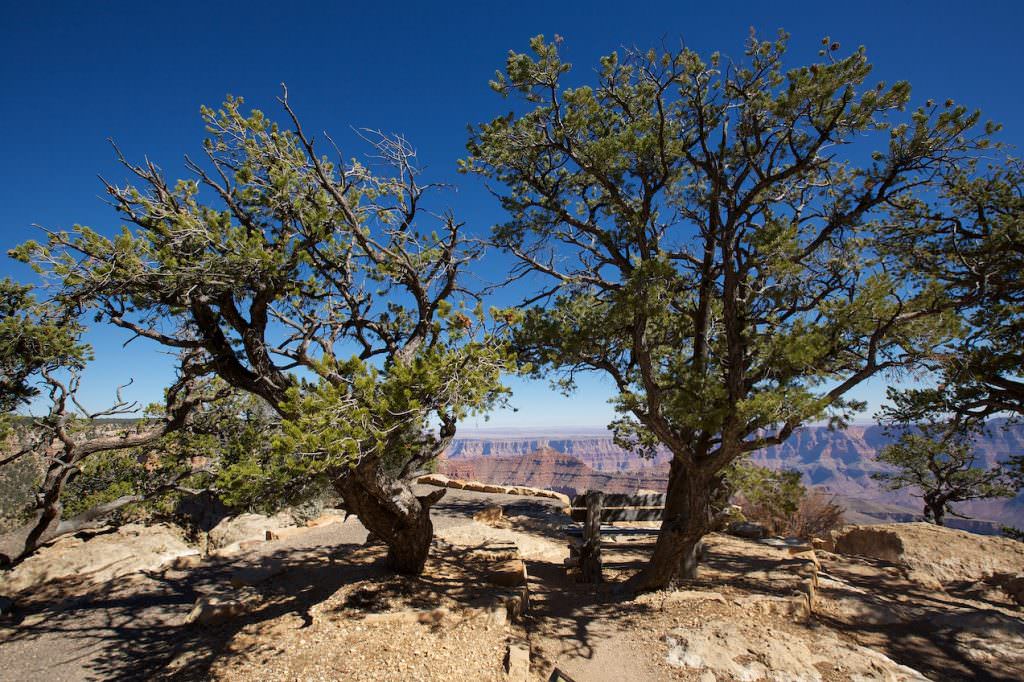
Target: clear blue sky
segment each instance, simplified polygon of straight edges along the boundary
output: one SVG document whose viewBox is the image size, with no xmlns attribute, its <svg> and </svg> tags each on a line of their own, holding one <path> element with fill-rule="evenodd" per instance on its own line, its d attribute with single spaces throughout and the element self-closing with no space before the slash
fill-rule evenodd
<svg viewBox="0 0 1024 682">
<path fill-rule="evenodd" d="M 245 96 L 249 103 L 271 113 L 283 80 L 308 129 L 346 135 L 351 127 L 371 127 L 405 134 L 417 147 L 433 178 L 458 184 L 448 202 L 473 229 L 483 233 L 503 216 L 477 180 L 456 175 L 454 162 L 465 153 L 466 126 L 505 112 L 509 106 L 486 87 L 509 49 L 524 50 L 532 34 L 563 35 L 563 55 L 587 74 L 600 56 L 622 45 L 648 46 L 681 37 L 694 49 L 739 55 L 750 26 L 769 37 L 781 26 L 792 34 L 790 57 L 794 64 L 815 57 L 821 36 L 830 35 L 848 49 L 864 43 L 880 80 L 909 79 L 916 101 L 953 98 L 1006 125 L 1004 140 L 1019 147 L 1024 140 L 1024 86 L 1022 82 L 1024 2 L 682 2 L 329 3 L 285 2 L 7 2 L 0 23 L 0 126 L 5 136 L 0 157 L 0 228 L 5 249 L 37 235 L 32 223 L 60 229 L 79 222 L 105 231 L 117 228 L 117 219 L 102 201 L 98 173 L 115 182 L 125 179 L 105 140 L 113 136 L 131 159 L 147 154 L 173 175 L 181 173 L 181 156 L 198 151 L 203 132 L 197 116 L 199 104 L 218 104 L 226 93 Z M 153 346 L 138 342 L 122 348 L 127 336 L 118 330 L 97 330 L 89 336 L 98 353 L 85 387 L 85 402 L 98 407 L 109 398 L 114 384 L 134 377 L 133 395 L 143 401 L 155 399 L 168 380 L 169 361 Z M 594 379 L 569 400 L 552 393 L 544 382 L 513 381 L 519 413 L 496 413 L 492 426 L 597 425 L 607 423 L 609 384 Z M 858 394 L 876 406 L 885 384 L 877 379 Z M 28 282 L 33 275 L 17 264 L 3 262 L 0 271 Z"/>
</svg>

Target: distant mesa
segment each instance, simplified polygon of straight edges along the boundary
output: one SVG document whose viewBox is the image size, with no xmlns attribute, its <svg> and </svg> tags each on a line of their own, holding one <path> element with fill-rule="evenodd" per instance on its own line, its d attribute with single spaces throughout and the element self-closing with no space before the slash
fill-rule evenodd
<svg viewBox="0 0 1024 682">
<path fill-rule="evenodd" d="M 453 477 L 505 485 L 522 485 L 551 489 L 572 495 L 592 488 L 614 493 L 634 493 L 641 489 L 665 490 L 670 453 L 661 449 L 653 459 L 646 459 L 616 445 L 607 430 L 570 428 L 560 433 L 556 430 L 475 432 L 455 439 L 439 465 L 441 472 Z M 869 475 L 884 468 L 875 461 L 875 454 L 891 440 L 877 425 L 853 425 L 841 431 L 817 425 L 800 429 L 784 444 L 754 453 L 754 462 L 774 468 L 790 468 L 802 472 L 806 484 L 834 494 L 847 509 L 848 521 L 863 523 L 883 521 L 904 522 L 920 519 L 920 501 L 906 492 L 886 492 Z M 996 533 L 1002 524 L 1024 527 L 1024 493 L 1011 500 L 982 500 L 956 506 L 972 520 L 949 519 L 950 526 L 975 532 Z M 976 445 L 984 466 L 1024 450 L 1024 425 L 1008 426 L 997 424 Z"/>
</svg>

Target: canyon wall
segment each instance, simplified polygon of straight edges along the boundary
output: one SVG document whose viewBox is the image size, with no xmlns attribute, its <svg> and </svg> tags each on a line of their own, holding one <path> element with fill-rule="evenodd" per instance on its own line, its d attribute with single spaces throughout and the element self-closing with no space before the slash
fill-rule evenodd
<svg viewBox="0 0 1024 682">
<path fill-rule="evenodd" d="M 441 470 L 452 476 L 504 484 L 519 484 L 551 488 L 572 494 L 590 489 L 630 493 L 640 489 L 662 490 L 666 486 L 669 455 L 664 449 L 648 460 L 615 445 L 610 436 L 599 432 L 560 436 L 551 433 L 541 436 L 498 434 L 494 436 L 469 434 L 454 441 L 441 463 Z M 764 466 L 799 470 L 806 484 L 835 495 L 848 507 L 855 520 L 865 516 L 888 520 L 907 520 L 920 513 L 920 501 L 908 491 L 886 492 L 870 476 L 885 468 L 874 457 L 891 440 L 878 425 L 853 425 L 843 431 L 814 426 L 798 429 L 785 443 L 753 453 L 753 461 Z M 1024 451 L 1024 425 L 1009 426 L 997 420 L 975 444 L 980 463 L 986 466 Z M 957 510 L 973 518 L 1024 528 L 1024 493 L 1012 499 L 977 501 L 958 505 Z"/>
</svg>

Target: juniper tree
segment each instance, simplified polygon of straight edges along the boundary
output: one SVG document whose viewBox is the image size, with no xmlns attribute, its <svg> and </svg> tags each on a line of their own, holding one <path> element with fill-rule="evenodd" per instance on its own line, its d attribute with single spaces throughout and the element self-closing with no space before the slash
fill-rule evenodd
<svg viewBox="0 0 1024 682">
<path fill-rule="evenodd" d="M 1013 478 L 1003 461 L 988 467 L 978 459 L 974 440 L 985 431 L 984 423 L 972 418 L 956 415 L 948 402 L 945 411 L 932 402 L 924 413 L 917 395 L 890 391 L 889 397 L 893 404 L 882 409 L 887 433 L 899 436 L 897 441 L 883 448 L 876 459 L 891 466 L 891 470 L 871 474 L 889 490 L 911 489 L 913 495 L 922 498 L 925 521 L 942 526 L 946 513 L 966 519 L 951 506 L 955 503 L 979 499 L 1011 497 L 1016 493 Z"/>
<path fill-rule="evenodd" d="M 328 481 L 343 498 L 345 507 L 389 546 L 388 565 L 404 573 L 421 572 L 433 537 L 429 509 L 445 491 L 416 496 L 410 484 L 418 472 L 449 445 L 459 419 L 501 398 L 500 371 L 508 363 L 500 344 L 480 328 L 485 315 L 461 280 L 465 266 L 479 256 L 482 248 L 450 213 L 436 215 L 428 209 L 432 185 L 421 183 L 414 150 L 403 138 L 369 133 L 376 170 L 361 162 L 321 156 L 284 95 L 280 100 L 290 124 L 282 128 L 259 111 L 242 113 L 243 100 L 229 97 L 220 109 L 201 109 L 210 136 L 204 142 L 205 161 L 185 160 L 191 177 L 171 183 L 154 163 L 135 165 L 118 155 L 139 184 L 105 186 L 120 215 L 130 225 L 113 237 L 85 227 L 51 234 L 46 245 L 26 244 L 17 253 L 61 281 L 64 301 L 92 309 L 98 317 L 166 347 L 199 353 L 206 368 L 231 386 L 261 397 L 281 415 L 281 431 L 272 460 L 252 470 L 285 488 Z"/>
<path fill-rule="evenodd" d="M 904 202 L 897 207 L 900 222 L 914 227 L 891 235 L 891 241 L 901 254 L 908 276 L 940 282 L 962 313 L 962 332 L 948 344 L 935 349 L 923 364 L 937 376 L 938 385 L 904 390 L 892 396 L 894 407 L 885 414 L 889 422 L 926 425 L 932 436 L 913 440 L 903 455 L 914 465 L 940 454 L 970 491 L 972 481 L 991 493 L 1024 488 L 1024 453 L 1014 453 L 999 467 L 1004 477 L 995 488 L 984 481 L 985 476 L 974 468 L 969 451 L 955 456 L 943 451 L 946 441 L 966 442 L 969 433 L 985 428 L 986 420 L 998 415 L 1009 418 L 1007 425 L 1024 416 L 1024 382 L 1021 371 L 1024 360 L 1024 168 L 1019 159 L 1008 158 L 975 172 L 979 162 L 948 172 L 934 196 Z M 950 433 L 934 424 L 938 420 L 948 420 Z M 933 473 L 929 485 L 939 485 Z"/>
<path fill-rule="evenodd" d="M 3 285 L 4 305 L 0 306 L 0 364 L 5 368 L 2 401 L 9 412 L 24 405 L 30 397 L 37 397 L 36 411 L 43 407 L 43 415 L 23 417 L 17 427 L 5 435 L 5 450 L 0 456 L 0 470 L 28 462 L 41 465 L 41 474 L 31 493 L 27 522 L 0 537 L 0 565 L 21 562 L 45 543 L 61 536 L 101 525 L 120 509 L 172 490 L 183 490 L 196 473 L 192 469 L 179 467 L 146 477 L 145 483 L 131 490 L 110 490 L 115 494 L 102 498 L 67 498 L 76 478 L 99 458 L 107 456 L 133 458 L 138 448 L 156 443 L 166 435 L 182 428 L 195 408 L 218 398 L 218 391 L 208 391 L 201 378 L 204 371 L 191 354 L 185 355 L 163 405 L 151 407 L 150 414 L 123 427 L 99 427 L 96 420 L 137 414 L 137 404 L 122 399 L 118 390 L 117 401 L 107 409 L 90 411 L 79 402 L 78 393 L 82 373 L 93 351 L 80 340 L 83 329 L 72 310 L 49 301 L 40 302 L 31 297 L 31 288 L 5 281 Z"/>
<path fill-rule="evenodd" d="M 32 295 L 32 288 L 6 278 L 0 282 L 0 413 L 9 413 L 39 394 L 39 389 L 31 380 L 42 371 L 52 371 L 61 367 L 82 368 L 89 358 L 89 348 L 77 340 L 81 330 L 77 320 L 61 311 L 38 303 Z"/>
<path fill-rule="evenodd" d="M 687 48 L 614 53 L 602 58 L 594 85 L 565 86 L 571 66 L 560 58 L 558 45 L 534 38 L 531 55 L 512 52 L 491 86 L 501 95 L 520 99 L 522 108 L 474 129 L 464 170 L 490 177 L 510 218 L 494 228 L 494 241 L 519 259 L 514 277 L 534 272 L 549 283 L 530 294 L 514 339 L 522 358 L 542 373 L 555 370 L 569 388 L 579 371 L 608 374 L 617 386 L 615 432 L 620 443 L 647 451 L 661 444 L 672 452 L 665 517 L 651 562 L 635 580 L 638 587 L 656 589 L 695 572 L 697 544 L 710 526 L 710 505 L 724 469 L 743 454 L 783 442 L 801 424 L 826 417 L 842 422 L 857 405 L 848 393 L 870 377 L 910 364 L 953 332 L 942 288 L 930 280 L 911 284 L 891 275 L 896 256 L 881 238 L 896 202 L 929 190 L 953 165 L 985 144 L 985 133 L 974 132 L 978 117 L 961 106 L 928 103 L 904 117 L 911 93 L 907 82 L 868 84 L 871 68 L 863 49 L 838 57 L 839 46 L 826 40 L 818 63 L 784 69 L 785 34 L 775 42 L 751 39 L 740 63 L 713 54 L 706 60 Z"/>
</svg>

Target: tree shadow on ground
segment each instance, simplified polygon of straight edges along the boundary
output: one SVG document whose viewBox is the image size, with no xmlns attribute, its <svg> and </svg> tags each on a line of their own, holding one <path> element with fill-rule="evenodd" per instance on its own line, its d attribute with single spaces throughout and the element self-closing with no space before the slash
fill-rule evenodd
<svg viewBox="0 0 1024 682">
<path fill-rule="evenodd" d="M 907 578 L 901 566 L 880 560 L 844 556 L 841 562 L 824 561 L 822 575 L 841 579 L 848 587 L 831 586 L 822 593 L 833 599 L 854 598 L 863 604 L 879 609 L 882 618 L 872 618 L 870 614 L 852 618 L 840 618 L 827 613 L 816 614 L 817 621 L 887 655 L 894 660 L 917 670 L 934 679 L 1008 682 L 1024 679 L 1024 666 L 1009 668 L 1002 659 L 984 663 L 984 652 L 974 660 L 966 654 L 982 642 L 998 644 L 1011 636 L 1024 637 L 1024 613 L 1006 600 L 981 599 L 975 594 L 966 593 L 964 584 L 951 584 L 942 589 L 922 585 Z M 1006 610 L 1018 612 L 1017 617 L 1007 614 Z M 965 603 L 965 598 L 975 603 Z"/>
<path fill-rule="evenodd" d="M 635 595 L 621 590 L 621 583 L 611 582 L 594 585 L 579 583 L 560 566 L 549 562 L 529 563 L 532 595 L 531 610 L 526 620 L 528 630 L 543 635 L 547 642 L 557 642 L 557 649 L 543 653 L 551 666 L 564 657 L 591 659 L 602 641 L 614 638 L 618 629 L 649 612 L 652 606 L 634 600 Z"/>
<path fill-rule="evenodd" d="M 823 563 L 819 596 L 829 599 L 855 598 L 863 614 L 841 618 L 819 609 L 805 624 L 810 628 L 826 627 L 849 639 L 875 650 L 934 679 L 1008 682 L 1024 678 L 1024 669 L 1007 665 L 1006 653 L 986 661 L 984 647 L 1010 641 L 1010 635 L 1024 636 L 1024 620 L 1009 602 L 992 596 L 982 600 L 971 592 L 972 585 L 951 585 L 945 591 L 911 582 L 901 567 L 883 561 L 845 557 Z M 595 648 L 616 635 L 615 630 L 652 613 L 651 605 L 633 601 L 636 596 L 615 589 L 648 563 L 654 542 L 607 543 L 603 550 L 605 578 L 612 583 L 598 586 L 576 584 L 561 566 L 549 563 L 530 564 L 530 572 L 537 585 L 559 596 L 548 600 L 539 594 L 530 616 L 531 627 L 545 638 L 547 663 L 552 667 L 565 658 L 593 659 Z M 805 560 L 784 555 L 757 555 L 767 550 L 750 541 L 712 539 L 698 579 L 679 585 L 684 588 L 724 592 L 727 598 L 744 594 L 783 597 L 798 595 Z M 972 600 L 974 604 L 965 603 L 962 597 Z"/>
<path fill-rule="evenodd" d="M 63 581 L 51 584 L 21 602 L 22 620 L 5 641 L 10 645 L 40 639 L 54 642 L 52 655 L 37 673 L 45 677 L 47 668 L 78 659 L 88 671 L 87 680 L 131 680 L 154 679 L 205 680 L 217 655 L 239 630 L 251 623 L 294 613 L 310 623 L 309 609 L 338 590 L 342 585 L 386 573 L 381 560 L 383 551 L 367 562 L 366 549 L 357 545 L 340 545 L 315 551 L 281 550 L 247 563 L 214 562 L 191 570 L 170 570 L 146 572 L 117 579 L 81 592 L 83 585 L 80 581 Z M 205 594 L 232 594 L 231 578 L 240 571 L 265 570 L 270 575 L 256 587 L 261 598 L 252 613 L 210 626 L 183 623 L 197 598 Z M 70 599 L 64 595 L 79 593 Z"/>
<path fill-rule="evenodd" d="M 88 680 L 210 679 L 212 665 L 221 656 L 261 656 L 259 637 L 235 637 L 244 629 L 291 615 L 299 617 L 302 628 L 313 624 L 313 607 L 332 617 L 362 619 L 390 612 L 429 611 L 443 605 L 470 617 L 466 609 L 478 609 L 478 615 L 506 608 L 506 598 L 518 594 L 516 587 L 498 588 L 488 580 L 494 564 L 517 554 L 517 550 L 492 543 L 454 547 L 436 540 L 423 575 L 412 577 L 392 574 L 384 564 L 386 549 L 383 545 L 340 544 L 329 547 L 284 549 L 247 559 L 212 560 L 195 567 L 169 567 L 122 577 L 94 587 L 81 580 L 52 583 L 23 600 L 24 620 L 4 643 L 14 645 L 38 642 L 46 645 L 45 668 L 35 671 L 18 671 L 45 679 L 48 668 L 77 662 Z M 255 596 L 252 611 L 211 626 L 184 623 L 196 600 L 205 595 L 228 597 Z"/>
</svg>

